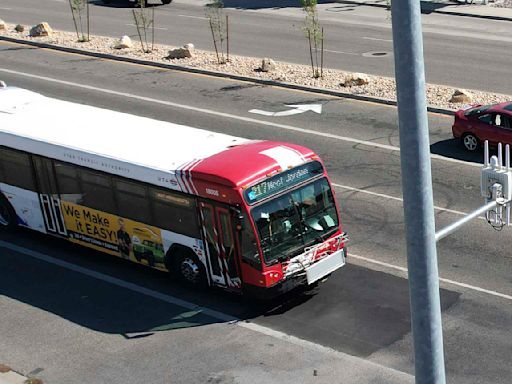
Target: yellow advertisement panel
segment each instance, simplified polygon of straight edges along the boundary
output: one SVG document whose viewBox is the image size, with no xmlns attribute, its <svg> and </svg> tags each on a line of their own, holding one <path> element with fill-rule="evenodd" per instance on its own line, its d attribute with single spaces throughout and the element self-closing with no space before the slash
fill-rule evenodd
<svg viewBox="0 0 512 384">
<path fill-rule="evenodd" d="M 149 225 L 140 223 L 69 202 L 61 202 L 63 217 L 70 241 L 131 260 L 140 262 L 159 268 L 164 267 L 164 249 L 160 229 Z"/>
</svg>

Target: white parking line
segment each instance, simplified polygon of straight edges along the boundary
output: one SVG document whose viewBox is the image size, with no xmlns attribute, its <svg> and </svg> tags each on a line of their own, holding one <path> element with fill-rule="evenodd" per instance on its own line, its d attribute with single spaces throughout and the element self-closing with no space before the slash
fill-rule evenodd
<svg viewBox="0 0 512 384">
<path fill-rule="evenodd" d="M 0 68 L 0 72 L 3 72 L 25 77 L 61 84 L 74 87 L 117 96 L 144 101 L 197 112 L 209 115 L 227 118 L 240 121 L 278 128 L 285 130 L 338 140 L 357 145 L 362 145 L 396 152 L 400 151 L 400 147 L 368 141 L 324 132 L 320 132 L 304 128 L 283 124 L 242 116 L 201 108 L 143 96 L 96 87 L 63 80 L 21 72 L 3 68 Z M 446 157 L 435 154 L 430 154 L 431 159 L 442 160 L 440 161 L 481 168 L 480 164 L 465 161 Z"/>
<path fill-rule="evenodd" d="M 205 17 L 194 16 L 188 15 L 180 15 L 182 14 L 176 16 L 182 17 L 191 18 L 203 20 L 207 20 L 207 18 Z"/>
<path fill-rule="evenodd" d="M 248 321 L 243 321 L 230 315 L 204 307 L 199 306 L 193 303 L 168 295 L 131 283 L 82 267 L 73 264 L 50 256 L 45 254 L 9 243 L 0 240 L 0 248 L 4 248 L 70 270 L 132 291 L 170 304 L 179 306 L 186 309 L 200 312 L 223 322 L 227 322 L 243 328 L 247 329 L 305 348 L 332 355 L 345 360 L 351 360 L 355 362 L 362 362 L 377 367 L 383 367 L 388 370 L 402 374 L 409 374 L 364 359 L 346 354 L 325 346 L 306 340 Z"/>
<path fill-rule="evenodd" d="M 340 54 L 355 55 L 359 56 L 361 54 L 350 52 L 346 52 L 342 51 L 332 50 L 324 49 L 325 52 L 338 53 Z"/>
<path fill-rule="evenodd" d="M 0 240 L 0 248 L 8 249 L 17 253 L 23 254 L 48 263 L 106 282 L 174 305 L 177 305 L 190 310 L 199 311 L 213 318 L 226 322 L 238 322 L 240 319 L 224 313 L 204 307 L 199 306 L 190 302 L 168 295 L 153 290 L 98 272 L 64 261 L 42 253 Z M 512 296 L 510 295 L 453 280 L 440 277 L 438 281 L 467 289 L 512 301 Z M 378 260 L 350 253 L 349 257 L 373 264 L 402 272 L 407 274 L 408 270 L 407 268 L 380 261 Z M 405 274 L 404 278 L 408 278 Z"/>
<path fill-rule="evenodd" d="M 368 191 L 369 190 L 360 189 L 344 185 L 341 185 L 336 183 L 332 183 L 332 185 L 338 188 L 344 189 L 356 192 L 384 198 L 387 199 L 403 202 L 403 198 L 393 196 L 374 192 Z M 451 213 L 459 215 L 467 216 L 469 214 L 464 212 L 445 208 L 437 206 L 434 206 L 434 209 L 439 211 Z M 478 217 L 483 219 L 483 217 Z"/>
<path fill-rule="evenodd" d="M 167 28 L 159 27 L 149 27 L 148 30 L 150 30 L 154 28 L 156 30 L 163 30 L 167 31 L 168 30 Z M 127 25 L 125 26 L 138 27 L 134 24 L 131 24 L 129 23 L 124 25 Z"/>
<path fill-rule="evenodd" d="M 389 42 L 392 43 L 393 41 L 388 39 L 384 39 L 369 37 L 362 37 L 362 39 L 370 40 L 375 41 Z"/>
<path fill-rule="evenodd" d="M 42 253 L 0 240 L 0 247 L 22 254 L 26 255 L 39 260 L 91 277 L 147 296 L 166 302 L 170 304 L 177 305 L 190 310 L 198 311 L 216 319 L 228 322 L 239 320 L 236 318 L 217 311 L 202 307 L 197 305 L 144 287 L 118 279 L 108 275 L 98 272 L 67 262 Z"/>
<path fill-rule="evenodd" d="M 480 287 L 440 277 L 439 276 L 439 281 L 442 282 L 460 287 L 483 293 L 493 296 L 502 298 L 508 300 L 512 301 L 512 296 L 499 292 L 482 288 Z M 364 261 L 368 263 L 379 265 L 384 267 L 402 272 L 406 274 L 408 273 L 408 268 L 398 266 L 366 257 L 361 256 L 350 253 L 348 257 L 358 259 Z M 406 278 L 408 277 L 404 276 Z"/>
</svg>

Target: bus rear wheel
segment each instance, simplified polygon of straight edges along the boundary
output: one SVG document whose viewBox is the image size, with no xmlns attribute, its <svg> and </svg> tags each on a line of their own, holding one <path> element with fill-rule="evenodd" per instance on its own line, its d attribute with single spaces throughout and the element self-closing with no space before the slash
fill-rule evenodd
<svg viewBox="0 0 512 384">
<path fill-rule="evenodd" d="M 8 201 L 1 193 L 0 195 L 0 229 L 5 229 L 10 230 L 16 228 L 17 225 L 16 214 L 10 203 Z"/>
</svg>

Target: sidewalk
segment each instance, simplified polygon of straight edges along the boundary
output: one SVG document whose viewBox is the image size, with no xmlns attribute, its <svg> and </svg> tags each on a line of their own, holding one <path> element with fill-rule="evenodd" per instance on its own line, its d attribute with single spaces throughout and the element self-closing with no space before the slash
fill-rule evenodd
<svg viewBox="0 0 512 384">
<path fill-rule="evenodd" d="M 26 377 L 21 375 L 10 369 L 11 368 L 0 363 L 0 384 L 23 384 L 25 383 L 27 379 Z"/>
<path fill-rule="evenodd" d="M 512 21 L 512 8 L 502 8 L 489 5 L 483 5 L 480 0 L 475 0 L 473 4 L 467 3 L 463 0 L 436 0 L 434 1 L 426 0 L 421 2 L 422 13 L 426 14 L 433 13 L 445 14 L 470 17 L 482 18 L 494 20 Z M 387 7 L 386 0 L 339 0 L 340 3 L 348 3 L 380 7 Z"/>
</svg>

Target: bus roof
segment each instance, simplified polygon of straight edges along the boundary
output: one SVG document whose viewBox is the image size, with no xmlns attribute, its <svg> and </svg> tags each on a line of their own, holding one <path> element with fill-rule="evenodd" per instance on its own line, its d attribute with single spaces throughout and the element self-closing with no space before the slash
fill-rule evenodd
<svg viewBox="0 0 512 384">
<path fill-rule="evenodd" d="M 254 181 L 279 168 L 284 169 L 304 163 L 312 155 L 311 151 L 300 146 L 269 141 L 256 141 L 119 112 L 47 97 L 37 93 L 14 87 L 0 88 L 0 144 L 48 157 L 191 193 L 196 192 L 187 178 L 198 178 L 231 186 L 243 186 Z"/>
</svg>

